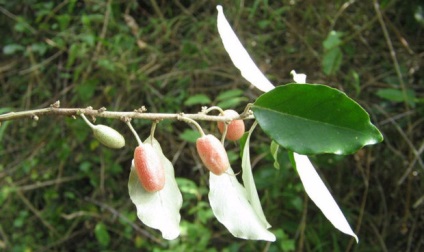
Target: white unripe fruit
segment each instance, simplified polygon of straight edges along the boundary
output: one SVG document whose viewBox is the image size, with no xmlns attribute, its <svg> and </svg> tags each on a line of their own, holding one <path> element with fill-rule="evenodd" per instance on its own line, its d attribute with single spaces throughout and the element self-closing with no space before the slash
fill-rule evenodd
<svg viewBox="0 0 424 252">
<path fill-rule="evenodd" d="M 110 148 L 118 149 L 124 147 L 125 145 L 125 140 L 124 138 L 119 132 L 112 128 L 108 126 L 102 125 L 98 124 L 100 125 L 93 125 L 92 129 L 95 137 L 99 142 L 106 146 Z"/>
</svg>

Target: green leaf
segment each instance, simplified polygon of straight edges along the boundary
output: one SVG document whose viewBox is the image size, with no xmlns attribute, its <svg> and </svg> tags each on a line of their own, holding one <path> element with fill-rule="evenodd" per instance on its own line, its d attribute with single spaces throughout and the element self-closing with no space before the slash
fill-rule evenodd
<svg viewBox="0 0 424 252">
<path fill-rule="evenodd" d="M 189 106 L 199 104 L 210 104 L 211 102 L 210 98 L 204 94 L 199 94 L 191 96 L 184 102 L 185 107 L 186 106 Z"/>
<path fill-rule="evenodd" d="M 239 89 L 233 89 L 229 90 L 222 92 L 216 97 L 216 101 L 222 101 L 227 100 L 227 99 L 241 96 L 243 93 L 243 91 Z"/>
<path fill-rule="evenodd" d="M 17 44 L 10 44 L 3 47 L 3 53 L 6 55 L 11 55 L 16 53 L 17 52 L 24 51 L 25 49 L 25 47 L 21 45 Z"/>
<path fill-rule="evenodd" d="M 379 89 L 376 94 L 381 98 L 386 99 L 390 101 L 397 102 L 404 102 L 405 98 L 409 105 L 410 105 L 415 108 L 415 100 L 416 98 L 414 90 L 409 90 L 411 89 L 406 90 L 406 97 L 404 97 L 403 93 L 401 90 L 386 88 L 388 89 Z"/>
<path fill-rule="evenodd" d="M 153 146 L 155 150 L 159 155 L 165 170 L 165 185 L 162 190 L 152 193 L 146 191 L 140 184 L 134 165 L 132 163 L 128 186 L 130 198 L 135 205 L 136 205 L 138 218 L 146 225 L 152 228 L 159 229 L 162 233 L 162 237 L 168 240 L 172 240 L 178 237 L 180 233 L 179 224 L 181 217 L 179 211 L 182 205 L 182 196 L 175 179 L 173 164 L 165 157 L 157 140 L 153 138 Z M 145 143 L 150 144 L 150 137 L 144 141 Z"/>
<path fill-rule="evenodd" d="M 343 55 L 341 50 L 338 46 L 324 53 L 324 55 L 321 63 L 323 68 L 323 72 L 327 75 L 332 75 L 336 73 L 340 68 L 342 61 Z"/>
<path fill-rule="evenodd" d="M 244 97 L 234 97 L 217 103 L 217 106 L 223 108 L 221 109 L 226 109 L 233 108 L 242 103 L 248 100 L 248 98 Z"/>
<path fill-rule="evenodd" d="M 362 107 L 339 90 L 321 84 L 288 84 L 276 88 L 260 96 L 253 105 L 252 110 L 256 119 L 263 130 L 275 141 L 280 145 L 292 151 L 305 155 L 326 153 L 341 154 L 351 154 L 366 145 L 374 144 L 383 140 L 381 133 L 370 121 L 369 115 Z"/>
<path fill-rule="evenodd" d="M 45 43 L 33 43 L 31 46 L 32 53 L 33 52 L 37 53 L 42 56 L 46 53 L 48 49 L 48 45 Z"/>
<path fill-rule="evenodd" d="M 107 230 L 105 225 L 101 222 L 100 222 L 96 224 L 94 232 L 97 240 L 100 244 L 100 245 L 104 247 L 108 246 L 108 245 L 110 241 L 110 236 Z"/>
<path fill-rule="evenodd" d="M 92 98 L 94 94 L 99 81 L 96 79 L 88 79 L 83 83 L 76 86 L 75 89 L 78 95 L 78 99 L 79 98 L 83 101 L 88 102 Z"/>
<path fill-rule="evenodd" d="M 201 193 L 195 182 L 189 179 L 183 178 L 176 178 L 176 181 L 182 193 L 194 195 L 196 198 L 200 198 L 201 197 Z"/>
<path fill-rule="evenodd" d="M 188 142 L 195 143 L 197 139 L 201 136 L 198 130 L 186 129 L 179 135 L 179 138 L 183 140 Z"/>
<path fill-rule="evenodd" d="M 274 166 L 276 169 L 280 169 L 280 166 L 278 160 L 278 155 L 279 145 L 274 141 L 272 141 L 270 147 L 270 151 L 274 159 Z"/>
<path fill-rule="evenodd" d="M 340 46 L 341 42 L 342 42 L 340 39 L 343 33 L 337 32 L 333 30 L 333 31 L 330 32 L 327 37 L 323 42 L 323 46 L 325 50 L 329 50 L 334 48 Z"/>
<path fill-rule="evenodd" d="M 324 52 L 321 63 L 322 64 L 323 72 L 327 75 L 332 75 L 336 73 L 340 68 L 342 61 L 343 55 L 340 46 L 342 42 L 341 39 L 342 33 L 334 31 L 331 31 L 327 37 L 323 42 Z"/>
</svg>

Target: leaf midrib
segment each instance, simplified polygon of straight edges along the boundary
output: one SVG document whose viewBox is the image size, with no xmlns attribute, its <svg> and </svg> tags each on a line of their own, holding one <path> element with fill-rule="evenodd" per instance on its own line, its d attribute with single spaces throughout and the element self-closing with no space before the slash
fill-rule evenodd
<svg viewBox="0 0 424 252">
<path fill-rule="evenodd" d="M 367 136 L 368 134 L 361 132 L 363 131 L 358 131 L 351 128 L 339 126 L 334 124 L 332 124 L 325 122 L 316 120 L 312 120 L 307 118 L 296 115 L 291 114 L 287 113 L 284 113 L 280 111 L 275 110 L 260 106 L 256 105 L 254 107 L 264 110 L 269 111 L 273 113 L 279 114 L 290 118 L 294 118 L 306 121 L 308 122 L 308 121 L 316 123 L 320 123 L 326 125 L 333 128 L 345 130 L 345 131 L 350 132 L 358 133 L 364 136 Z"/>
</svg>

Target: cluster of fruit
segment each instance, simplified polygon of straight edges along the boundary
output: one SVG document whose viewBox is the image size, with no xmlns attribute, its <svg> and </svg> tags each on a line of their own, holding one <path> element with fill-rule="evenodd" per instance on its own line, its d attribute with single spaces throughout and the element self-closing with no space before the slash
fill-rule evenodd
<svg viewBox="0 0 424 252">
<path fill-rule="evenodd" d="M 155 192 L 160 190 L 164 187 L 165 181 L 165 174 L 158 155 L 154 150 L 152 145 L 147 143 L 142 143 L 141 145 L 137 146 L 134 152 L 134 164 L 141 184 L 147 192 Z M 220 140 L 212 134 L 203 135 L 196 141 L 197 152 L 206 168 L 216 175 L 220 175 L 225 172 L 230 166 L 226 150 Z M 225 133 L 225 126 L 227 126 L 226 135 L 226 139 L 234 141 L 239 140 L 245 132 L 245 126 L 243 120 L 234 120 L 226 125 L 224 122 L 218 122 L 218 127 L 221 133 Z M 233 110 L 225 110 L 223 116 L 238 116 L 237 112 Z"/>
<path fill-rule="evenodd" d="M 156 192 L 162 190 L 165 185 L 165 172 L 159 156 L 150 143 L 140 143 L 135 149 L 134 154 L 134 163 L 140 183 L 147 192 Z M 212 134 L 205 135 L 202 131 L 202 136 L 197 139 L 196 144 L 197 151 L 203 163 L 207 169 L 216 175 L 220 175 L 228 170 L 230 165 L 226 150 L 220 140 Z M 83 118 L 92 129 L 97 140 L 106 146 L 112 148 L 122 148 L 125 144 L 124 138 L 116 130 L 104 125 L 94 125 L 87 120 L 83 114 L 80 114 Z M 222 135 L 224 133 L 226 140 L 237 141 L 242 137 L 245 131 L 244 121 L 240 119 L 236 119 L 229 122 L 218 122 L 217 126 Z M 239 115 L 235 110 L 224 110 L 220 115 L 231 117 L 238 117 Z"/>
</svg>

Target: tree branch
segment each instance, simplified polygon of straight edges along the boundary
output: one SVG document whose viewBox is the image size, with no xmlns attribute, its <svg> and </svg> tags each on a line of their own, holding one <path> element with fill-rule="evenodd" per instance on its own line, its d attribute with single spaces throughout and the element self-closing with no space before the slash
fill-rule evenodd
<svg viewBox="0 0 424 252">
<path fill-rule="evenodd" d="M 233 116 L 207 115 L 206 108 L 202 108 L 202 111 L 196 114 L 174 113 L 146 113 L 146 110 L 144 106 L 133 111 L 108 111 L 103 107 L 99 109 L 93 109 L 92 107 L 82 108 L 60 108 L 60 103 L 58 100 L 56 103 L 52 104 L 47 108 L 5 113 L 6 114 L 0 114 L 0 122 L 15 120 L 28 118 L 36 120 L 44 116 L 63 116 L 74 117 L 78 116 L 82 113 L 87 116 L 94 118 L 98 117 L 115 119 L 119 119 L 121 120 L 127 118 L 153 120 L 163 120 L 167 119 L 174 120 L 181 120 L 181 117 L 188 118 L 197 121 L 229 121 L 237 119 L 253 119 L 253 114 L 244 112 L 239 116 L 235 117 Z"/>
</svg>

